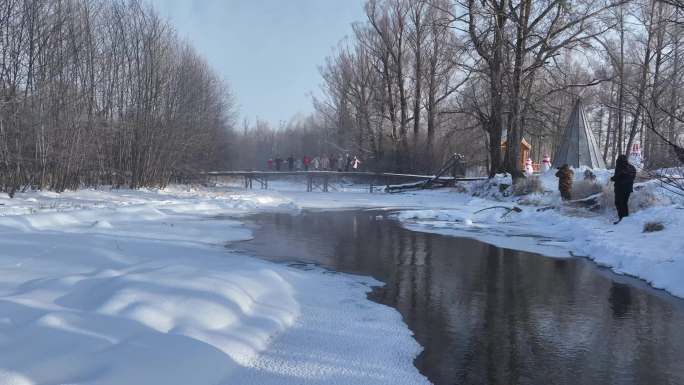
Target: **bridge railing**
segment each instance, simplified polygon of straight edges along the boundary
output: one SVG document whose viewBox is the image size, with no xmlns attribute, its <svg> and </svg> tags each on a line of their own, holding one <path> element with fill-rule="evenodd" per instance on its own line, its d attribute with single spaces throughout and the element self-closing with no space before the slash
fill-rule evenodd
<svg viewBox="0 0 684 385">
<path fill-rule="evenodd" d="M 409 188 L 411 180 L 418 189 L 421 182 L 425 182 L 426 187 L 435 187 L 452 185 L 459 181 L 471 181 L 480 180 L 485 178 L 473 178 L 446 176 L 411 174 L 353 171 L 319 171 L 215 171 L 203 173 L 203 176 L 217 178 L 223 176 L 244 178 L 244 187 L 252 189 L 256 181 L 263 190 L 268 188 L 269 180 L 284 177 L 305 177 L 307 182 L 307 191 L 318 189 L 325 192 L 329 191 L 333 180 L 346 177 L 358 180 L 362 180 L 369 185 L 369 191 L 374 192 L 378 186 L 390 186 L 398 182 L 405 188 Z"/>
</svg>

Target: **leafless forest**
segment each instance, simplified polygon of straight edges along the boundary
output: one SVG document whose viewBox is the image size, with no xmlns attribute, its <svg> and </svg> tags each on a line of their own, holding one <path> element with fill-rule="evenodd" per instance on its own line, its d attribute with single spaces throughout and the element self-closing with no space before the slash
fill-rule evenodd
<svg viewBox="0 0 684 385">
<path fill-rule="evenodd" d="M 140 0 L 0 0 L 0 189 L 11 194 L 20 189 L 37 188 L 60 190 L 98 184 L 135 187 L 166 184 L 173 178 L 182 177 L 198 170 L 224 166 L 232 108 L 231 96 L 221 81 L 189 45 L 177 38 L 172 27 Z"/>
<path fill-rule="evenodd" d="M 684 6 L 677 0 L 369 0 L 364 4 L 365 18 L 354 23 L 352 34 L 342 39 L 328 58 L 321 58 L 322 93 L 313 100 L 314 114 L 297 117 L 277 128 L 263 121 L 235 123 L 234 102 L 226 85 L 188 43 L 178 38 L 172 26 L 141 0 L 0 0 L 0 93 L 0 189 L 9 193 L 30 188 L 61 190 L 101 184 L 132 187 L 161 186 L 208 169 L 264 169 L 268 158 L 294 156 L 349 153 L 362 159 L 364 168 L 401 171 L 431 171 L 452 153 L 463 153 L 472 169 L 488 175 L 502 170 L 520 176 L 518 145 L 501 150 L 501 142 L 517 143 L 523 138 L 531 144 L 533 160 L 538 163 L 544 154 L 553 154 L 574 99 L 582 97 L 606 161 L 611 166 L 618 154 L 628 152 L 634 142 L 642 145 L 647 168 L 678 166 L 684 158 L 684 111 L 681 107 L 684 66 Z"/>
<path fill-rule="evenodd" d="M 334 53 L 321 64 L 324 97 L 314 99 L 315 114 L 294 119 L 283 127 L 270 128 L 266 122 L 245 123 L 235 139 L 245 153 L 235 167 L 263 168 L 268 157 L 279 156 L 347 152 L 363 157 L 368 167 L 381 169 L 429 171 L 453 152 L 465 154 L 470 165 L 486 174 L 504 170 L 520 176 L 518 146 L 509 146 L 502 152 L 501 141 L 516 143 L 525 138 L 532 146 L 533 161 L 539 162 L 545 153 L 552 156 L 575 99 L 581 96 L 608 166 L 613 164 L 618 154 L 628 152 L 634 143 L 641 143 L 647 168 L 674 166 L 684 158 L 681 148 L 684 137 L 684 117 L 681 105 L 684 68 L 684 9 L 679 1 L 638 0 L 634 1 L 594 0 L 369 0 L 365 5 L 365 19 L 353 24 L 353 34 L 342 40 Z"/>
</svg>

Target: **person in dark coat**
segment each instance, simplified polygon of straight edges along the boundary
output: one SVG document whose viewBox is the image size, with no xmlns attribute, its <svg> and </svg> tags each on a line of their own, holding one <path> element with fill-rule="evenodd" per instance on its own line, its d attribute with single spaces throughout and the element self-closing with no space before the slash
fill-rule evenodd
<svg viewBox="0 0 684 385">
<path fill-rule="evenodd" d="M 294 169 L 294 156 L 292 155 L 290 155 L 287 159 L 289 171 L 293 171 Z"/>
<path fill-rule="evenodd" d="M 636 168 L 629 163 L 627 157 L 624 155 L 619 155 L 616 162 L 616 166 L 614 175 L 610 180 L 614 182 L 615 204 L 619 219 L 614 224 L 618 223 L 625 217 L 629 216 L 629 210 L 628 203 L 630 195 L 633 191 L 633 185 L 636 174 Z"/>
<path fill-rule="evenodd" d="M 559 189 L 561 196 L 563 200 L 571 200 L 572 196 L 572 188 L 574 173 L 567 164 L 563 164 L 559 169 L 555 176 L 559 178 Z"/>
<path fill-rule="evenodd" d="M 346 172 L 348 172 L 350 168 L 352 163 L 352 159 L 349 154 L 346 154 L 344 170 Z"/>
</svg>

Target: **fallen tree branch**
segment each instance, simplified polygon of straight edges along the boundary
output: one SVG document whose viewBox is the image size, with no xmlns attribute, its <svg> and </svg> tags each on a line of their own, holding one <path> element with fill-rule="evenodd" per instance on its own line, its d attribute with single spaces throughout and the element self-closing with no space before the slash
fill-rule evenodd
<svg viewBox="0 0 684 385">
<path fill-rule="evenodd" d="M 512 207 L 502 206 L 494 206 L 486 208 L 477 211 L 472 214 L 474 215 L 487 210 L 500 208 L 501 209 L 508 210 L 499 218 L 503 218 L 507 216 L 511 213 L 514 212 L 518 213 L 522 212 L 522 209 L 516 206 Z"/>
</svg>

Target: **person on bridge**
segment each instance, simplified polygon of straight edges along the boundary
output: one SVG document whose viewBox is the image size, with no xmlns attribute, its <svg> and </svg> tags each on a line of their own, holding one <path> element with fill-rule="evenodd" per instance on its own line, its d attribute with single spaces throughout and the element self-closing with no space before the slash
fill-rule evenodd
<svg viewBox="0 0 684 385">
<path fill-rule="evenodd" d="M 562 199 L 567 201 L 572 199 L 572 188 L 574 173 L 570 168 L 568 164 L 563 164 L 559 169 L 555 176 L 559 178 L 559 189 Z"/>
<path fill-rule="evenodd" d="M 358 171 L 360 167 L 361 163 L 361 162 L 355 155 L 352 162 L 352 169 L 353 167 L 354 171 Z"/>
<path fill-rule="evenodd" d="M 269 158 L 267 162 L 267 167 L 268 171 L 272 171 L 273 169 L 274 162 L 272 158 Z"/>
<path fill-rule="evenodd" d="M 349 171 L 352 161 L 352 159 L 348 153 L 345 156 L 345 162 L 344 171 L 347 172 Z"/>
<path fill-rule="evenodd" d="M 282 163 L 283 163 L 283 159 L 279 157 L 276 157 L 275 159 L 276 171 L 281 171 Z"/>
<path fill-rule="evenodd" d="M 636 169 L 628 161 L 627 157 L 623 154 L 618 156 L 614 175 L 610 180 L 614 182 L 615 204 L 618 215 L 618 220 L 613 224 L 618 224 L 623 218 L 629 216 L 629 209 L 628 204 L 629 198 L 633 190 L 633 185 L 636 175 Z"/>
<path fill-rule="evenodd" d="M 294 171 L 294 156 L 291 154 L 287 159 L 289 171 Z"/>
<path fill-rule="evenodd" d="M 306 171 L 308 171 L 311 162 L 311 158 L 309 156 L 305 155 L 302 160 L 305 172 Z"/>
<path fill-rule="evenodd" d="M 338 158 L 334 155 L 333 154 L 330 158 L 330 164 L 329 169 L 332 171 L 338 171 Z"/>
<path fill-rule="evenodd" d="M 326 155 L 328 154 L 323 154 L 321 158 L 321 169 L 326 170 L 326 171 L 330 169 L 330 158 Z"/>
<path fill-rule="evenodd" d="M 312 166 L 315 171 L 318 171 L 320 168 L 320 160 L 317 156 L 313 158 L 312 162 Z"/>
</svg>

